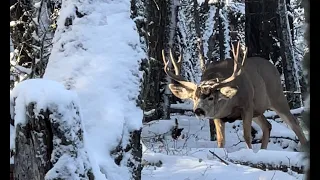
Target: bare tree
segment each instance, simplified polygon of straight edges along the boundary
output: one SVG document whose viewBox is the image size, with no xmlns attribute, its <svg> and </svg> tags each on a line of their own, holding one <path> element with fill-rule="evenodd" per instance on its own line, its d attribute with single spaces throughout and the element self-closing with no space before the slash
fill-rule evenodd
<svg viewBox="0 0 320 180">
<path fill-rule="evenodd" d="M 52 46 L 52 40 L 56 25 L 55 24 L 58 13 L 61 3 L 60 1 L 51 0 L 29 1 L 31 0 L 23 1 L 12 0 L 10 3 L 10 41 L 12 50 L 10 54 L 10 80 L 11 82 L 10 87 L 11 89 L 16 85 L 14 84 L 24 80 L 43 76 L 50 54 Z"/>
</svg>

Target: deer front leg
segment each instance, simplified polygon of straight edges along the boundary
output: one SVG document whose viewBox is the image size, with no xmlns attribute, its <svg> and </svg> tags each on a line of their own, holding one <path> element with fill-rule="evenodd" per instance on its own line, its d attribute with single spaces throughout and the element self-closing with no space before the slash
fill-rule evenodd
<svg viewBox="0 0 320 180">
<path fill-rule="evenodd" d="M 224 148 L 225 144 L 225 123 L 219 119 L 214 119 L 214 122 L 216 130 L 217 140 L 218 148 Z"/>
<path fill-rule="evenodd" d="M 245 109 L 245 112 L 242 113 L 243 125 L 243 133 L 244 139 L 247 145 L 247 148 L 252 149 L 251 141 L 252 143 L 251 136 L 251 128 L 253 115 L 253 111 L 251 107 L 250 109 Z"/>
</svg>

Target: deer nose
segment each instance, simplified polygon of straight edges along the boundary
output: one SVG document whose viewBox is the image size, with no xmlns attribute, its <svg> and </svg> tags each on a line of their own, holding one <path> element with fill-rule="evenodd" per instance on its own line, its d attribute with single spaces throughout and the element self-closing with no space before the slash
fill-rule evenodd
<svg viewBox="0 0 320 180">
<path fill-rule="evenodd" d="M 199 108 L 198 108 L 194 111 L 197 116 L 201 116 L 201 115 L 205 116 L 205 111 L 203 109 Z"/>
</svg>

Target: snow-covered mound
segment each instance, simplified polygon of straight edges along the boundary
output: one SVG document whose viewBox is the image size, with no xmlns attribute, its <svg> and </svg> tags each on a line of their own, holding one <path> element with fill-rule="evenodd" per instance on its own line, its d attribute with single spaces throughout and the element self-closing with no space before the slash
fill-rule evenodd
<svg viewBox="0 0 320 180">
<path fill-rule="evenodd" d="M 143 180 L 164 180 L 162 179 L 171 180 L 213 180 L 211 179 L 220 180 L 226 180 L 230 179 L 235 180 L 271 180 L 269 179 L 278 180 L 289 180 L 302 179 L 302 175 L 297 175 L 293 176 L 288 174 L 281 171 L 262 171 L 262 170 L 239 165 L 232 164 L 226 165 L 216 160 L 201 160 L 197 158 L 186 156 L 170 156 L 162 154 L 153 154 L 149 153 L 144 156 L 147 160 L 152 160 L 156 161 L 161 160 L 162 166 L 156 168 L 152 166 L 148 166 L 144 168 L 143 175 Z"/>
</svg>

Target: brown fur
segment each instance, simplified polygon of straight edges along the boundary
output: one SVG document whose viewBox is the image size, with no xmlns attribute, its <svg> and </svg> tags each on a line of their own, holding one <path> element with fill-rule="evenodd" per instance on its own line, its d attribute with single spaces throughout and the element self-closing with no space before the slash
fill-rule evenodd
<svg viewBox="0 0 320 180">
<path fill-rule="evenodd" d="M 251 57 L 246 59 L 241 69 L 241 73 L 236 78 L 229 82 L 215 85 L 213 80 L 220 82 L 229 77 L 233 74 L 234 61 L 230 60 L 221 61 L 216 63 L 209 64 L 206 68 L 202 76 L 200 86 L 194 84 L 190 85 L 179 78 L 180 84 L 170 84 L 169 87 L 172 93 L 177 97 L 183 99 L 192 99 L 194 103 L 194 110 L 197 116 L 202 116 L 214 119 L 217 135 L 218 147 L 224 147 L 225 141 L 225 129 L 224 122 L 232 122 L 238 119 L 243 121 L 243 126 L 244 138 L 248 148 L 252 149 L 251 142 L 251 128 L 252 120 L 256 122 L 261 128 L 263 132 L 261 149 L 266 149 L 269 141 L 271 126 L 263 114 L 267 109 L 273 110 L 279 115 L 282 120 L 288 124 L 295 133 L 302 144 L 307 142 L 297 121 L 290 111 L 286 98 L 283 93 L 281 82 L 280 75 L 276 68 L 268 60 L 258 57 Z M 211 80 L 211 86 L 204 86 L 201 84 Z"/>
</svg>

